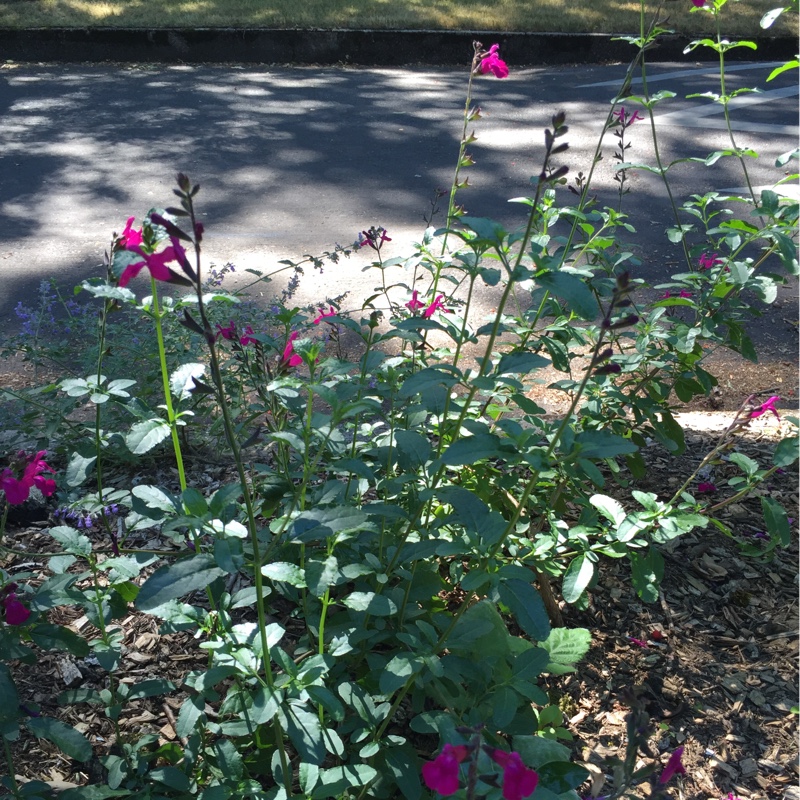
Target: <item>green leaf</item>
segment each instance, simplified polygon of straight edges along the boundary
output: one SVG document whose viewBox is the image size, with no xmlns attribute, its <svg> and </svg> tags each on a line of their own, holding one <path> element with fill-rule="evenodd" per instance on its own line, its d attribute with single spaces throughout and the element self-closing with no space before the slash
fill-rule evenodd
<svg viewBox="0 0 800 800">
<path fill-rule="evenodd" d="M 113 789 L 107 786 L 93 785 L 69 789 L 58 794 L 59 800 L 106 800 L 113 797 L 124 797 L 131 795 L 130 791 L 121 789 Z"/>
<path fill-rule="evenodd" d="M 69 487 L 74 488 L 81 485 L 87 479 L 96 460 L 96 456 L 86 457 L 75 451 L 70 458 L 65 474 L 66 480 Z"/>
<path fill-rule="evenodd" d="M 500 598 L 505 605 L 509 607 L 517 622 L 524 631 L 536 641 L 544 641 L 550 633 L 550 622 L 543 602 L 538 592 L 530 583 L 517 579 L 512 579 L 500 583 L 498 587 Z"/>
<path fill-rule="evenodd" d="M 137 455 L 145 454 L 171 435 L 171 429 L 169 423 L 159 418 L 154 418 L 133 425 L 125 438 L 126 445 L 131 452 Z"/>
<path fill-rule="evenodd" d="M 784 467 L 793 464 L 798 458 L 800 454 L 798 450 L 800 443 L 800 438 L 796 436 L 786 438 L 780 441 L 773 456 L 773 464 L 778 467 Z"/>
<path fill-rule="evenodd" d="M 606 430 L 587 430 L 575 436 L 575 450 L 582 458 L 593 459 L 606 459 L 637 451 L 637 446 L 631 441 Z"/>
<path fill-rule="evenodd" d="M 188 792 L 191 785 L 188 776 L 181 770 L 173 766 L 164 766 L 150 769 L 148 773 L 148 777 L 173 789 L 182 792 Z"/>
<path fill-rule="evenodd" d="M 90 555 L 92 551 L 91 541 L 87 537 L 76 530 L 67 526 L 57 526 L 49 529 L 51 536 L 61 545 L 65 552 L 77 556 L 86 557 Z"/>
<path fill-rule="evenodd" d="M 497 375 L 508 374 L 527 374 L 535 370 L 549 366 L 551 362 L 549 359 L 534 353 L 526 352 L 516 352 L 503 355 L 500 360 L 496 368 Z"/>
<path fill-rule="evenodd" d="M 339 577 L 338 561 L 335 556 L 331 555 L 324 560 L 314 559 L 308 559 L 306 563 L 305 572 L 305 580 L 309 590 L 317 597 L 322 597 L 330 586 L 335 585 Z"/>
<path fill-rule="evenodd" d="M 401 399 L 408 399 L 419 393 L 423 393 L 429 390 L 443 385 L 449 388 L 458 382 L 461 376 L 461 372 L 443 366 L 425 368 L 407 378 L 400 388 L 397 396 Z"/>
<path fill-rule="evenodd" d="M 509 448 L 501 442 L 499 437 L 493 434 L 480 434 L 472 436 L 459 438 L 445 450 L 441 458 L 442 463 L 450 466 L 471 465 L 483 459 L 499 457 Z"/>
<path fill-rule="evenodd" d="M 508 234 L 502 225 L 488 218 L 462 217 L 459 222 L 477 234 L 479 242 L 484 242 L 493 246 L 497 246 L 501 245 L 504 239 Z"/>
<path fill-rule="evenodd" d="M 534 281 L 564 302 L 569 310 L 585 320 L 590 321 L 595 319 L 599 311 L 597 300 L 583 279 L 573 274 L 563 271 L 538 273 Z"/>
<path fill-rule="evenodd" d="M 530 682 L 535 680 L 545 669 L 550 658 L 548 651 L 541 646 L 528 648 L 515 656 L 513 664 L 513 676 L 515 680 L 521 680 Z M 552 629 L 551 636 L 554 631 L 559 629 Z"/>
<path fill-rule="evenodd" d="M 382 595 L 378 595 L 372 592 L 353 592 L 342 600 L 343 604 L 355 611 L 362 612 L 366 612 L 374 616 L 390 616 L 397 613 L 397 605 L 390 599 Z"/>
<path fill-rule="evenodd" d="M 380 692 L 389 696 L 405 685 L 410 677 L 420 672 L 424 665 L 423 660 L 408 652 L 395 655 L 384 668 L 380 676 L 379 684 Z"/>
<path fill-rule="evenodd" d="M 326 750 L 318 716 L 296 706 L 289 706 L 286 710 L 286 731 L 302 760 L 312 764 L 319 765 L 325 760 Z"/>
<path fill-rule="evenodd" d="M 537 768 L 540 785 L 556 794 L 563 794 L 578 787 L 591 776 L 589 771 L 580 765 L 561 761 L 552 761 Z"/>
<path fill-rule="evenodd" d="M 545 764 L 565 762 L 569 764 L 570 752 L 568 748 L 556 741 L 539 736 L 527 735 L 521 736 L 514 736 L 512 742 L 514 750 L 519 753 L 525 764 L 537 770 L 541 769 Z"/>
<path fill-rule="evenodd" d="M 79 657 L 84 657 L 88 655 L 90 649 L 88 643 L 80 636 L 66 627 L 46 623 L 36 625 L 30 632 L 30 636 L 36 645 L 44 650 L 59 650 L 68 652 Z"/>
<path fill-rule="evenodd" d="M 416 431 L 411 431 L 400 429 L 395 432 L 395 439 L 398 455 L 398 461 L 402 470 L 412 471 L 423 465 L 429 460 L 432 448 L 428 439 Z"/>
<path fill-rule="evenodd" d="M 779 542 L 785 547 L 789 545 L 791 541 L 791 533 L 787 513 L 780 503 L 769 497 L 761 496 L 761 503 L 767 530 L 771 537 Z"/>
<path fill-rule="evenodd" d="M 368 526 L 368 517 L 363 511 L 345 506 L 304 511 L 296 517 L 290 528 L 290 540 L 297 543 L 310 543 L 325 540 L 337 534 L 353 531 L 357 531 Z"/>
<path fill-rule="evenodd" d="M 263 576 L 271 580 L 287 583 L 299 588 L 306 588 L 306 583 L 303 571 L 298 565 L 288 562 L 273 562 L 262 567 L 261 572 Z"/>
<path fill-rule="evenodd" d="M 133 487 L 131 491 L 133 495 L 144 503 L 147 508 L 172 513 L 176 512 L 176 506 L 171 497 L 158 487 L 149 485 L 142 484 Z"/>
<path fill-rule="evenodd" d="M 549 661 L 545 671 L 555 674 L 562 674 L 567 671 L 572 671 L 572 666 L 585 656 L 591 646 L 591 633 L 585 628 L 553 628 L 546 640 L 542 641 L 539 646 L 547 651 L 549 655 Z"/>
<path fill-rule="evenodd" d="M 257 725 L 265 724 L 271 721 L 280 708 L 282 696 L 279 691 L 274 691 L 266 686 L 259 686 L 253 696 L 252 711 L 252 722 Z"/>
<path fill-rule="evenodd" d="M 378 776 L 377 770 L 366 764 L 347 765 L 320 770 L 317 788 L 312 791 L 311 796 L 312 800 L 323 800 L 327 798 L 337 798 L 343 796 L 348 788 L 366 786 Z"/>
<path fill-rule="evenodd" d="M 199 554 L 160 568 L 149 577 L 142 586 L 135 604 L 141 611 L 149 611 L 169 601 L 206 587 L 215 579 L 226 573 L 216 565 L 212 556 L 207 554 Z"/>
<path fill-rule="evenodd" d="M 9 668 L 4 664 L 0 662 L 0 723 L 15 720 L 19 717 L 19 696 Z"/>
<path fill-rule="evenodd" d="M 235 745 L 230 740 L 224 739 L 215 741 L 213 748 L 217 759 L 217 767 L 222 771 L 223 775 L 232 777 L 236 780 L 241 779 L 243 772 L 243 760 Z"/>
<path fill-rule="evenodd" d="M 26 720 L 25 726 L 36 736 L 50 741 L 62 750 L 67 756 L 81 762 L 87 762 L 92 756 L 92 748 L 90 742 L 80 733 L 72 727 L 65 724 L 58 720 L 47 717 L 37 717 Z"/>
<path fill-rule="evenodd" d="M 201 695 L 196 695 L 191 697 L 186 698 L 181 706 L 176 723 L 176 734 L 180 737 L 190 737 L 195 730 L 198 722 L 203 714 L 206 700 Z"/>
<path fill-rule="evenodd" d="M 600 494 L 594 494 L 589 499 L 590 504 L 598 510 L 604 517 L 612 522 L 615 526 L 619 526 L 626 517 L 626 513 L 623 507 L 616 499 Z"/>
<path fill-rule="evenodd" d="M 199 517 L 203 517 L 208 511 L 208 505 L 202 493 L 193 487 L 189 487 L 182 492 L 183 505 L 188 514 Z"/>
<path fill-rule="evenodd" d="M 205 365 L 201 363 L 189 363 L 181 366 L 173 372 L 169 379 L 170 388 L 173 394 L 181 401 L 191 398 L 193 389 L 195 388 L 194 378 L 201 378 L 205 372 Z"/>
<path fill-rule="evenodd" d="M 596 564 L 586 552 L 573 558 L 564 575 L 562 585 L 562 595 L 565 602 L 574 603 L 579 599 L 595 575 Z"/>
<path fill-rule="evenodd" d="M 520 704 L 520 699 L 516 692 L 508 686 L 502 686 L 495 691 L 490 697 L 488 701 L 492 710 L 492 721 L 495 728 L 501 730 L 507 727 L 513 719 Z"/>
<path fill-rule="evenodd" d="M 654 548 L 650 547 L 645 555 L 632 550 L 628 553 L 631 563 L 632 584 L 639 597 L 646 602 L 655 602 L 658 598 L 658 590 L 664 574 L 664 560 L 660 553 Z"/>
</svg>

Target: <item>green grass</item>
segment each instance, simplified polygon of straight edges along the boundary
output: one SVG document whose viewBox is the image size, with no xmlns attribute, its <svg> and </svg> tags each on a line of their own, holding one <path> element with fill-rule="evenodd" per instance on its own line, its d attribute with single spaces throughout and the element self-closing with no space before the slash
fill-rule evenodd
<svg viewBox="0 0 800 800">
<path fill-rule="evenodd" d="M 518 31 L 629 33 L 639 29 L 639 3 L 634 0 L 449 0 L 13 0 L 0 5 L 0 27 L 20 28 L 37 27 L 62 27 L 81 28 L 99 26 L 134 27 L 246 27 L 288 28 L 435 29 Z M 728 36 L 756 36 L 761 32 L 758 23 L 763 13 L 779 4 L 780 0 L 745 0 L 728 3 L 724 10 L 724 34 Z M 708 13 L 690 13 L 691 0 L 673 0 L 666 5 L 670 16 L 668 27 L 685 34 L 712 33 L 712 22 Z M 789 24 L 784 16 L 769 33 L 790 33 L 796 31 L 796 14 Z"/>
</svg>

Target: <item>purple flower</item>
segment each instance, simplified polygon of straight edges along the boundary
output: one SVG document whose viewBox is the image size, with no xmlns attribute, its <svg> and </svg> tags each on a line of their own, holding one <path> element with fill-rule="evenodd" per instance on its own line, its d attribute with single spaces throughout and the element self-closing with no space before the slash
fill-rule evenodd
<svg viewBox="0 0 800 800">
<path fill-rule="evenodd" d="M 631 125 L 636 121 L 645 119 L 636 111 L 632 113 L 626 111 L 623 105 L 619 110 L 613 113 L 623 125 L 623 126 L 627 127 Z"/>
<path fill-rule="evenodd" d="M 685 774 L 686 771 L 681 762 L 681 758 L 684 750 L 684 746 L 680 746 L 673 751 L 659 779 L 659 784 L 666 784 L 676 773 Z"/>
<path fill-rule="evenodd" d="M 697 493 L 713 493 L 717 491 L 717 488 L 715 484 L 711 482 L 700 482 L 697 488 Z"/>
<path fill-rule="evenodd" d="M 468 752 L 467 747 L 462 745 L 458 746 L 446 744 L 440 754 L 434 760 L 423 765 L 422 770 L 423 779 L 427 787 L 445 796 L 455 793 L 459 789 L 460 779 L 460 765 L 466 757 Z"/>
</svg>

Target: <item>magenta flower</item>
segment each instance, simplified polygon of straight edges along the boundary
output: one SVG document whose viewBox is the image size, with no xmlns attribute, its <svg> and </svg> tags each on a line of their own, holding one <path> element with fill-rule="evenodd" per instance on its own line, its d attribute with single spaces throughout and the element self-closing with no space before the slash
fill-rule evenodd
<svg viewBox="0 0 800 800">
<path fill-rule="evenodd" d="M 717 488 L 715 484 L 711 482 L 700 482 L 697 488 L 697 493 L 713 493 L 717 491 Z"/>
<path fill-rule="evenodd" d="M 298 332 L 294 331 L 290 335 L 282 355 L 282 364 L 291 367 L 299 366 L 302 362 L 302 357 L 294 353 L 293 342 L 298 338 Z"/>
<path fill-rule="evenodd" d="M 517 752 L 509 753 L 495 748 L 490 754 L 491 758 L 502 767 L 504 771 L 502 789 L 502 797 L 506 800 L 522 800 L 534 792 L 538 783 L 538 774 L 524 765 L 520 756 Z"/>
<path fill-rule="evenodd" d="M 221 337 L 227 340 L 233 340 L 236 335 L 236 327 L 234 321 L 230 321 L 228 326 L 224 327 L 218 323 L 217 325 L 218 331 L 217 338 Z"/>
<path fill-rule="evenodd" d="M 129 250 L 136 250 L 143 242 L 142 230 L 141 226 L 138 230 L 132 230 L 132 224 L 135 218 L 136 217 L 129 217 L 126 223 L 126 226 L 121 236 L 124 249 Z"/>
<path fill-rule="evenodd" d="M 363 231 L 359 233 L 357 243 L 359 247 L 368 246 L 379 252 L 383 243 L 393 240 L 387 236 L 386 230 L 382 227 L 372 227 L 367 231 Z"/>
<path fill-rule="evenodd" d="M 687 290 L 681 290 L 678 297 L 688 299 L 692 297 L 692 293 Z"/>
<path fill-rule="evenodd" d="M 722 264 L 722 259 L 718 258 L 717 253 L 709 254 L 704 252 L 699 258 L 698 262 L 700 269 L 707 270 L 712 268 L 718 264 Z"/>
<path fill-rule="evenodd" d="M 446 313 L 452 313 L 447 309 L 445 308 L 443 302 L 444 298 L 444 294 L 439 294 L 429 306 L 423 311 L 423 316 L 426 318 L 430 318 L 438 309 Z"/>
<path fill-rule="evenodd" d="M 643 120 L 645 118 L 639 114 L 638 110 L 631 113 L 625 110 L 624 106 L 621 106 L 619 110 L 612 114 L 617 117 L 620 123 L 627 127 L 639 120 Z"/>
<path fill-rule="evenodd" d="M 418 299 L 418 292 L 415 288 L 412 293 L 412 299 L 404 305 L 413 313 L 420 309 L 424 308 L 424 303 Z"/>
<path fill-rule="evenodd" d="M 329 308 L 329 312 L 326 313 L 321 307 L 319 310 L 319 316 L 313 320 L 313 324 L 317 325 L 321 322 L 328 317 L 335 316 L 337 312 L 331 305 Z"/>
<path fill-rule="evenodd" d="M 627 639 L 633 644 L 637 646 L 642 648 L 649 649 L 647 642 L 640 639 L 634 637 L 628 636 Z"/>
<path fill-rule="evenodd" d="M 775 408 L 775 403 L 781 399 L 780 396 L 772 396 L 749 414 L 751 419 L 759 417 L 768 412 L 773 414 L 776 418 L 780 419 L 780 416 L 778 412 Z"/>
<path fill-rule="evenodd" d="M 668 761 L 659 779 L 659 784 L 666 784 L 672 778 L 675 773 L 683 774 L 687 773 L 681 762 L 684 746 L 679 746 L 670 756 Z"/>
<path fill-rule="evenodd" d="M 258 341 L 251 336 L 254 332 L 252 326 L 248 325 L 245 329 L 244 334 L 240 337 L 239 341 L 242 346 L 246 346 L 252 343 L 256 343 Z"/>
<path fill-rule="evenodd" d="M 137 252 L 143 257 L 143 261 L 132 263 L 126 267 L 119 279 L 119 286 L 123 288 L 146 266 L 150 271 L 151 275 L 157 280 L 168 281 L 172 279 L 172 271 L 165 265 L 171 262 L 176 261 L 180 263 L 186 261 L 185 249 L 180 244 L 176 238 L 170 237 L 171 245 L 160 252 L 152 254 L 144 254 L 139 247 L 129 248 L 133 252 Z"/>
<path fill-rule="evenodd" d="M 54 479 L 45 478 L 41 473 L 54 471 L 44 462 L 43 457 L 47 454 L 44 450 L 28 457 L 23 451 L 19 452 L 16 463 L 17 470 L 22 469 L 22 476 L 18 479 L 13 468 L 5 468 L 0 475 L 0 488 L 5 492 L 7 503 L 14 505 L 20 504 L 28 500 L 31 487 L 36 486 L 44 496 L 50 496 L 54 493 L 56 486 Z"/>
<path fill-rule="evenodd" d="M 422 770 L 423 779 L 427 787 L 445 796 L 455 793 L 459 789 L 460 777 L 460 765 L 466 757 L 468 752 L 467 747 L 462 745 L 456 746 L 446 744 L 439 755 L 434 760 L 423 765 Z"/>
<path fill-rule="evenodd" d="M 3 597 L 2 602 L 4 619 L 6 624 L 15 626 L 24 624 L 32 613 L 19 600 L 13 591 L 8 593 Z"/>
<path fill-rule="evenodd" d="M 499 44 L 493 44 L 490 48 L 488 52 L 481 61 L 479 69 L 484 74 L 490 72 L 495 75 L 498 79 L 502 79 L 508 77 L 509 71 L 506 64 L 499 56 Z"/>
<path fill-rule="evenodd" d="M 692 0 L 694 7 L 700 8 L 704 6 L 705 4 L 705 0 Z"/>
</svg>

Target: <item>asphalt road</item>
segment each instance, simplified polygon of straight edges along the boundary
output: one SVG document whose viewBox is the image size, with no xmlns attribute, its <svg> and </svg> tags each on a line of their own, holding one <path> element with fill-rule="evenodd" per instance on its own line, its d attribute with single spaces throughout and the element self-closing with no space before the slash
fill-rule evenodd
<svg viewBox="0 0 800 800">
<path fill-rule="evenodd" d="M 150 207 L 171 204 L 175 173 L 182 170 L 203 187 L 196 200 L 207 229 L 206 260 L 269 271 L 282 260 L 352 242 L 360 229 L 383 224 L 392 238 L 384 256 L 408 255 L 408 244 L 419 239 L 434 190 L 450 185 L 461 129 L 467 71 L 450 68 L 384 69 L 205 66 L 140 66 L 22 65 L 0 69 L 0 324 L 6 331 L 16 324 L 13 310 L 19 299 L 29 303 L 41 279 L 55 275 L 66 288 L 97 272 L 113 231 L 121 231 L 128 215 L 141 219 Z M 485 115 L 475 126 L 478 139 L 470 149 L 477 163 L 467 171 L 471 186 L 458 197 L 473 216 L 492 216 L 512 226 L 523 223 L 523 207 L 506 201 L 530 193 L 530 177 L 541 169 L 544 129 L 555 111 L 567 112 L 569 151 L 560 157 L 572 177 L 589 169 L 596 141 L 625 66 L 554 67 L 513 70 L 505 81 L 483 76 L 475 83 L 474 100 Z M 798 87 L 792 72 L 766 84 L 772 64 L 734 64 L 728 75 L 728 90 L 758 86 L 760 93 L 743 95 L 732 102 L 738 143 L 760 153 L 749 165 L 754 185 L 770 187 L 789 170 L 774 168 L 776 157 L 798 144 Z M 678 95 L 655 110 L 663 160 L 707 154 L 730 145 L 719 106 L 705 99 L 684 99 L 687 94 L 718 89 L 715 66 L 690 63 L 653 65 L 649 71 L 650 91 L 669 89 Z M 680 265 L 679 252 L 663 235 L 673 218 L 658 177 L 636 172 L 623 205 L 637 230 L 630 247 L 642 259 L 641 276 L 653 283 L 667 278 Z M 375 274 L 361 272 L 368 259 L 366 252 L 303 281 L 297 300 L 313 304 L 346 290 L 351 293 L 345 307 L 358 308 L 375 284 Z M 672 171 L 675 196 L 742 187 L 743 181 L 736 159 L 722 159 L 712 168 L 683 163 Z M 617 202 L 612 165 L 615 139 L 607 137 L 595 187 L 601 205 Z M 646 122 L 629 129 L 629 160 L 652 163 L 653 153 Z M 783 318 L 797 291 L 794 283 L 780 294 Z"/>
</svg>

